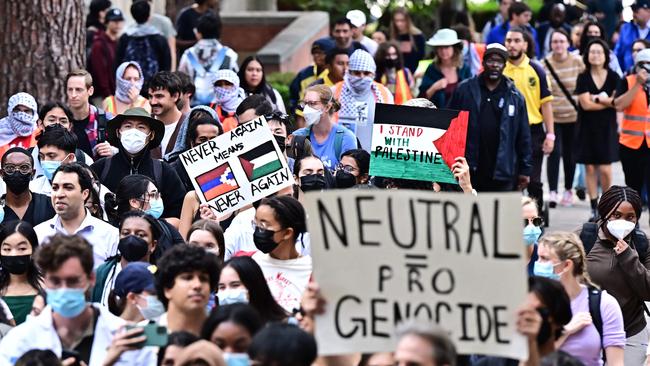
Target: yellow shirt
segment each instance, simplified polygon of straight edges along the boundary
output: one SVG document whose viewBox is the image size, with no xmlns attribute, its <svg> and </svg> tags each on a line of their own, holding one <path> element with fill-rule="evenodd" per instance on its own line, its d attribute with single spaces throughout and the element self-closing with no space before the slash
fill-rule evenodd
<svg viewBox="0 0 650 366">
<path fill-rule="evenodd" d="M 528 57 L 524 54 L 524 60 L 517 66 L 507 61 L 503 74 L 509 77 L 514 81 L 515 85 L 525 98 L 529 124 L 539 124 L 543 122 L 543 118 L 540 109 L 543 104 L 548 102 L 553 99 L 550 89 L 550 84 L 542 65 L 535 61 L 531 62 Z"/>
</svg>

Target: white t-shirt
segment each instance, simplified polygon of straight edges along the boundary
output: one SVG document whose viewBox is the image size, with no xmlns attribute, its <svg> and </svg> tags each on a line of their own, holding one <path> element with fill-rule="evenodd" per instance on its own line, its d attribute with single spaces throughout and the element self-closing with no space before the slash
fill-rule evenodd
<svg viewBox="0 0 650 366">
<path fill-rule="evenodd" d="M 169 142 L 175 130 L 178 123 L 179 122 L 174 122 L 174 123 L 167 125 L 165 125 L 165 132 L 163 138 L 161 142 L 161 150 L 163 155 L 167 153 L 166 149 Z"/>
<path fill-rule="evenodd" d="M 296 259 L 286 260 L 280 260 L 272 258 L 269 254 L 265 254 L 258 251 L 252 257 L 260 266 L 274 299 L 287 311 L 291 313 L 295 309 L 300 307 L 302 296 L 308 284 L 312 271 L 312 258 L 309 256 L 302 256 Z"/>
</svg>

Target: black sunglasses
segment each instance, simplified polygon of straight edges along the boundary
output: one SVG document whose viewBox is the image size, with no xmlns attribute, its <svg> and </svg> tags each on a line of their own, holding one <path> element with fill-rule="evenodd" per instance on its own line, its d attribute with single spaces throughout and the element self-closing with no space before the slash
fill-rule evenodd
<svg viewBox="0 0 650 366">
<path fill-rule="evenodd" d="M 532 223 L 533 225 L 537 227 L 541 227 L 544 223 L 544 219 L 543 218 L 538 216 L 530 219 L 523 219 L 524 227 Z"/>
</svg>

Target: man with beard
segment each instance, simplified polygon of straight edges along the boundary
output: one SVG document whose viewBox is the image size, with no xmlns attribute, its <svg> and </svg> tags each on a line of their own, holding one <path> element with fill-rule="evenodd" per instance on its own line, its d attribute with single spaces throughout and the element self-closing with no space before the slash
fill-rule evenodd
<svg viewBox="0 0 650 366">
<path fill-rule="evenodd" d="M 462 82 L 457 88 L 448 106 L 448 109 L 469 110 L 469 118 L 465 156 L 469 164 L 472 184 L 477 191 L 504 191 L 523 190 L 528 184 L 532 168 L 531 163 L 530 132 L 524 99 L 511 80 L 502 75 L 509 54 L 503 45 L 494 43 L 487 46 L 483 60 L 484 71 L 478 75 Z"/>
<path fill-rule="evenodd" d="M 29 222 L 33 227 L 52 218 L 55 214 L 48 196 L 30 191 L 29 187 L 30 181 L 35 172 L 34 167 L 34 160 L 27 150 L 20 147 L 12 147 L 2 156 L 0 174 L 7 187 L 7 193 L 2 196 L 0 200 L 5 201 L 2 218 L 4 222 L 19 220 Z"/>
<path fill-rule="evenodd" d="M 529 59 L 525 52 L 528 47 L 527 37 L 529 36 L 526 29 L 519 27 L 513 27 L 507 32 L 505 44 L 510 56 L 503 73 L 514 81 L 515 86 L 524 97 L 530 127 L 532 162 L 532 170 L 528 190 L 529 196 L 537 201 L 540 210 L 544 207 L 543 200 L 543 185 L 541 179 L 541 173 L 544 155 L 548 155 L 553 151 L 555 139 L 554 128 L 554 119 L 551 102 L 553 98 L 547 77 L 542 65 L 535 61 Z"/>
<path fill-rule="evenodd" d="M 164 124 L 165 130 L 160 147 L 152 150 L 151 154 L 154 159 L 160 159 L 173 150 L 179 131 L 181 124 L 185 117 L 177 106 L 178 101 L 181 96 L 181 81 L 179 77 L 173 73 L 168 71 L 160 71 L 150 81 L 148 94 L 153 116 Z"/>
</svg>

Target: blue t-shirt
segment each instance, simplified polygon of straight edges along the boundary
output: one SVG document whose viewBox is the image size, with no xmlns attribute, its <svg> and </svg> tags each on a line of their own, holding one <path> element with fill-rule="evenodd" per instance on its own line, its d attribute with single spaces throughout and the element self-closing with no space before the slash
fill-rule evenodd
<svg viewBox="0 0 650 366">
<path fill-rule="evenodd" d="M 356 138 L 352 132 L 346 128 L 340 125 L 335 125 L 331 130 L 329 135 L 323 143 L 318 143 L 312 130 L 309 137 L 314 155 L 318 156 L 322 161 L 326 169 L 333 171 L 339 163 L 340 155 L 345 152 L 357 148 Z M 337 156 L 335 149 L 335 143 L 337 131 L 343 131 L 343 135 L 341 143 L 341 148 L 339 153 Z M 307 128 L 302 128 L 294 132 L 294 135 L 304 136 L 307 132 Z"/>
</svg>

